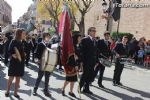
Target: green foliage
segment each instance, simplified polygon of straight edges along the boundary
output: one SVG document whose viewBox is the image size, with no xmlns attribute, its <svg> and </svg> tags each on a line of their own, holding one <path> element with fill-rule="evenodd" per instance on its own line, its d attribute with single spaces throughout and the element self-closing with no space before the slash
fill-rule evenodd
<svg viewBox="0 0 150 100">
<path fill-rule="evenodd" d="M 73 35 L 80 34 L 80 31 L 72 30 Z"/>
<path fill-rule="evenodd" d="M 51 35 L 52 36 L 55 34 L 56 30 L 54 26 L 50 26 L 52 27 L 48 28 L 48 31 Z"/>
<path fill-rule="evenodd" d="M 127 36 L 129 40 L 130 41 L 134 35 L 130 33 L 123 32 L 119 32 L 117 35 L 117 32 L 112 32 L 111 35 L 111 37 L 115 39 L 120 38 L 121 40 L 123 36 Z"/>
</svg>

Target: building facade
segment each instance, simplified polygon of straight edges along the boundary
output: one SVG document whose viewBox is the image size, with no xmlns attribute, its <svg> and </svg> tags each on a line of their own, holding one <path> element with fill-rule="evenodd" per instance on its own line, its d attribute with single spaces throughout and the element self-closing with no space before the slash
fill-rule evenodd
<svg viewBox="0 0 150 100">
<path fill-rule="evenodd" d="M 36 17 L 36 7 L 34 3 L 32 4 L 28 7 L 27 13 L 26 11 L 22 16 L 20 16 L 17 23 L 17 27 L 23 28 L 27 29 L 29 23 L 32 17 Z"/>
<path fill-rule="evenodd" d="M 5 1 L 4 0 L 0 0 L 0 26 L 5 26 L 12 23 L 12 9 L 10 5 Z"/>
<path fill-rule="evenodd" d="M 137 38 L 143 37 L 143 36 L 147 38 L 148 39 L 150 39 L 150 20 L 150 6 L 146 6 L 148 7 L 139 8 L 133 7 L 121 8 L 121 15 L 119 28 L 119 32 L 127 32 L 133 34 Z M 86 34 L 88 29 L 88 28 L 92 26 L 96 27 L 97 31 L 97 36 L 101 36 L 99 37 L 103 38 L 103 34 L 106 30 L 107 24 L 107 20 L 102 18 L 101 16 L 104 14 L 102 8 L 103 10 L 102 6 L 103 0 L 94 0 L 94 4 L 93 6 L 86 15 L 85 18 L 85 28 Z M 122 0 L 122 4 L 137 4 L 146 4 L 150 5 L 150 0 Z M 118 22 L 114 22 L 113 19 L 110 19 L 110 22 L 109 29 L 111 32 L 116 31 L 117 31 Z M 107 2 L 108 4 L 108 0 L 106 0 Z"/>
</svg>

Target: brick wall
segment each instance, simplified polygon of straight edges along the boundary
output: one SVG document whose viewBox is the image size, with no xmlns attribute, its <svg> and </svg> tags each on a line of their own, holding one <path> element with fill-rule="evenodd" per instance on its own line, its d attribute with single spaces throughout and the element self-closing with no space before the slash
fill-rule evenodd
<svg viewBox="0 0 150 100">
<path fill-rule="evenodd" d="M 147 38 L 148 39 L 150 39 L 150 27 L 149 29 L 150 25 L 150 8 L 137 8 L 139 9 L 135 8 L 125 8 L 123 9 L 122 9 L 121 13 L 120 26 L 119 31 L 122 32 L 129 32 L 133 34 L 135 34 L 133 35 L 137 38 L 143 37 L 143 36 Z M 112 31 L 118 30 L 117 29 L 117 24 L 118 23 L 114 22 L 112 28 L 113 26 Z"/>
<path fill-rule="evenodd" d="M 144 36 L 148 39 L 150 39 L 150 8 L 122 8 L 121 13 L 120 26 L 119 31 L 122 32 L 129 32 L 133 34 L 136 38 L 140 38 L 140 37 Z M 95 1 L 94 5 L 86 15 L 85 22 L 85 30 L 87 34 L 87 29 L 91 26 L 95 26 L 97 29 L 97 36 L 101 36 L 99 37 L 103 38 L 103 34 L 106 29 L 106 25 L 107 21 L 106 20 L 101 18 L 102 14 L 103 16 L 102 8 L 101 3 L 102 5 L 102 0 L 95 0 Z M 117 29 L 117 22 L 114 22 L 113 20 L 112 31 L 116 31 Z M 149 3 L 150 5 L 150 0 L 142 0 L 141 3 Z M 122 0 L 125 2 L 133 2 L 133 0 Z M 138 1 L 139 2 L 138 0 L 137 1 L 135 0 L 134 3 Z"/>
</svg>

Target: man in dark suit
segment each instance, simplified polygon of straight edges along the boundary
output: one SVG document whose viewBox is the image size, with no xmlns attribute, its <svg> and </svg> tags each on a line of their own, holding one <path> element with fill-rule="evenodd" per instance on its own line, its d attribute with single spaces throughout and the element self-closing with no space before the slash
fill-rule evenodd
<svg viewBox="0 0 150 100">
<path fill-rule="evenodd" d="M 32 49 L 32 45 L 30 43 L 30 37 L 28 35 L 24 41 L 23 39 L 23 43 L 25 47 L 26 58 L 25 63 L 27 67 L 29 64 L 30 57 L 30 53 Z"/>
<path fill-rule="evenodd" d="M 32 47 L 31 52 L 32 50 L 32 62 L 34 62 L 34 57 L 35 59 L 34 55 L 35 56 L 34 52 L 36 48 L 37 45 L 36 40 L 36 35 L 34 33 L 31 38 L 30 44 Z"/>
<path fill-rule="evenodd" d="M 80 80 L 80 91 L 84 85 L 83 93 L 84 91 L 84 93 L 93 94 L 90 90 L 89 88 L 89 84 L 92 82 L 94 71 L 94 67 L 96 63 L 96 42 L 94 38 L 95 38 L 96 30 L 96 28 L 94 27 L 90 27 L 88 30 L 88 36 L 82 39 L 81 42 L 81 49 L 82 57 L 81 57 L 83 64 L 83 73 Z"/>
<path fill-rule="evenodd" d="M 109 40 L 110 36 L 110 34 L 108 31 L 104 33 L 104 39 L 98 40 L 97 45 L 97 52 L 99 56 L 98 58 L 103 58 L 109 60 L 110 54 L 111 56 L 110 44 Z M 94 78 L 97 76 L 98 70 L 100 74 L 98 80 L 98 86 L 102 88 L 104 88 L 103 84 L 102 86 L 102 81 L 105 68 L 105 66 L 99 62 L 98 65 L 95 66 L 94 71 Z"/>
</svg>

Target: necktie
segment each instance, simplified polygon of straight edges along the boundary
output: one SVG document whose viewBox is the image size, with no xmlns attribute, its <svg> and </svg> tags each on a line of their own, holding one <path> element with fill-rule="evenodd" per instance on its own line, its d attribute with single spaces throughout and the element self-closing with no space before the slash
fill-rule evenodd
<svg viewBox="0 0 150 100">
<path fill-rule="evenodd" d="M 92 38 L 92 40 L 95 47 L 96 43 L 96 42 L 94 38 Z"/>
<path fill-rule="evenodd" d="M 105 43 L 108 47 L 108 41 L 105 41 Z"/>
</svg>

